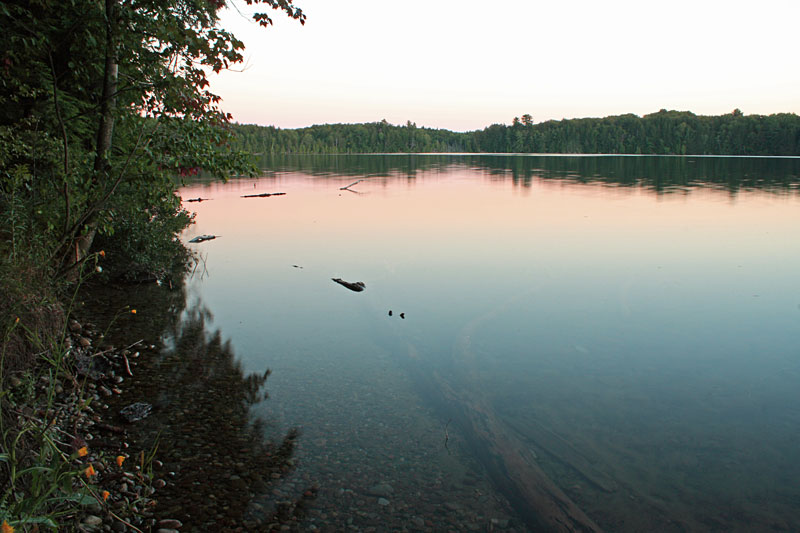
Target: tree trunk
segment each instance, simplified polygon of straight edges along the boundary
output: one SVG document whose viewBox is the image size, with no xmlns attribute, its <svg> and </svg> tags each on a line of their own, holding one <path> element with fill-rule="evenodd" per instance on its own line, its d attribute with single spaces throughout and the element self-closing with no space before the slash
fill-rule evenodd
<svg viewBox="0 0 800 533">
<path fill-rule="evenodd" d="M 93 168 L 94 172 L 91 180 L 92 188 L 97 200 L 90 202 L 87 206 L 87 211 L 81 215 L 69 238 L 67 254 L 62 261 L 62 271 L 66 273 L 68 278 L 75 278 L 80 264 L 86 257 L 91 247 L 97 229 L 96 218 L 99 199 L 104 197 L 106 188 L 111 186 L 109 182 L 111 167 L 109 156 L 112 146 L 114 119 L 118 81 L 118 63 L 115 38 L 117 0 L 105 0 L 105 21 L 106 25 L 105 44 L 105 59 L 102 91 L 100 103 L 100 115 L 97 130 L 95 159 Z"/>
<path fill-rule="evenodd" d="M 94 166 L 95 174 L 95 180 L 102 183 L 104 177 L 108 177 L 110 165 L 108 161 L 108 154 L 112 145 L 112 137 L 114 122 L 114 110 L 116 103 L 116 97 L 118 78 L 118 67 L 116 49 L 114 39 L 114 31 L 117 0 L 105 0 L 106 20 L 106 49 L 104 75 L 101 102 L 101 113 L 96 142 L 96 153 Z"/>
</svg>

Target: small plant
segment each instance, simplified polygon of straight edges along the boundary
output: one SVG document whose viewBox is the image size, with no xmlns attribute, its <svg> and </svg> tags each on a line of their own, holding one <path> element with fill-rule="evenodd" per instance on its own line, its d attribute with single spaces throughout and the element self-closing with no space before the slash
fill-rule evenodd
<svg viewBox="0 0 800 533">
<path fill-rule="evenodd" d="M 60 517 L 74 515 L 76 506 L 94 503 L 96 499 L 90 492 L 86 481 L 80 480 L 81 476 L 89 476 L 89 469 L 93 469 L 91 464 L 87 467 L 80 464 L 78 451 L 67 457 L 57 439 L 57 431 L 52 424 L 42 425 L 41 421 L 30 420 L 15 430 L 3 429 L 2 435 L 5 453 L 0 454 L 0 461 L 6 464 L 9 476 L 0 499 L 0 518 L 12 527 L 36 524 L 58 529 Z"/>
</svg>

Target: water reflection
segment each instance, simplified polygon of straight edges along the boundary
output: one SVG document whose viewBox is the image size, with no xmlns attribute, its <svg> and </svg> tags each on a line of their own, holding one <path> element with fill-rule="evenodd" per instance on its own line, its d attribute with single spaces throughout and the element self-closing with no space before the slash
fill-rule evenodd
<svg viewBox="0 0 800 533">
<path fill-rule="evenodd" d="M 780 193 L 797 192 L 800 185 L 800 158 L 725 157 L 703 156 L 577 156 L 573 155 L 555 156 L 520 155 L 508 156 L 484 154 L 410 154 L 406 155 L 266 155 L 258 161 L 267 176 L 277 176 L 287 172 L 297 172 L 320 176 L 397 177 L 413 179 L 423 172 L 430 173 L 444 172 L 449 168 L 466 168 L 486 172 L 489 176 L 512 179 L 515 184 L 528 188 L 536 179 L 557 179 L 580 183 L 603 183 L 611 185 L 646 188 L 660 193 L 679 191 L 688 187 L 714 187 L 733 193 L 743 189 L 751 190 L 756 189 Z"/>
<path fill-rule="evenodd" d="M 313 497 L 316 487 L 306 487 L 306 494 L 288 495 L 278 503 L 271 492 L 274 485 L 294 468 L 294 452 L 299 431 L 291 429 L 281 438 L 269 441 L 265 435 L 274 433 L 263 419 L 253 416 L 252 408 L 266 401 L 269 370 L 248 373 L 243 370 L 229 342 L 223 340 L 220 330 L 209 332 L 207 324 L 214 317 L 199 301 L 185 310 L 186 294 L 182 286 L 175 290 L 150 286 L 93 289 L 103 293 L 103 300 L 111 308 L 124 303 L 139 310 L 134 318 L 124 314 L 126 338 L 140 335 L 144 339 L 160 339 L 154 349 L 143 349 L 121 397 L 111 404 L 113 410 L 138 400 L 153 403 L 153 415 L 127 427 L 130 440 L 147 453 L 152 450 L 163 465 L 155 469 L 154 475 L 167 481 L 166 486 L 157 491 L 157 516 L 175 518 L 196 530 L 263 530 L 268 524 L 296 522 L 302 514 L 304 502 Z"/>
</svg>

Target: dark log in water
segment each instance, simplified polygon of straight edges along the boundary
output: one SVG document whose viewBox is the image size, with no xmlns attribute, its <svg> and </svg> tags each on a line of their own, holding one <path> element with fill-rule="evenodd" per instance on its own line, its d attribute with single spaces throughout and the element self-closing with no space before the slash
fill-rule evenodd
<svg viewBox="0 0 800 533">
<path fill-rule="evenodd" d="M 247 195 L 243 195 L 240 197 L 245 198 L 265 197 L 278 196 L 284 195 L 287 193 L 283 192 L 279 192 L 277 193 L 264 193 Z"/>
<path fill-rule="evenodd" d="M 219 236 L 211 235 L 200 235 L 190 240 L 189 243 L 199 243 L 210 240 L 216 239 Z"/>
<path fill-rule="evenodd" d="M 343 280 L 339 278 L 330 278 L 335 282 L 355 292 L 360 292 L 365 290 L 365 286 L 364 282 L 350 282 Z"/>
</svg>

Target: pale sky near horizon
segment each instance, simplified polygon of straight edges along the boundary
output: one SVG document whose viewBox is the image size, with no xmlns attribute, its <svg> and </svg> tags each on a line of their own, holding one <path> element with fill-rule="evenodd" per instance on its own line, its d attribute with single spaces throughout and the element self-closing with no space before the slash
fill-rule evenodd
<svg viewBox="0 0 800 533">
<path fill-rule="evenodd" d="M 796 27 L 800 19 L 800 0 L 725 1 L 715 0 L 613 0 L 603 1 L 577 0 L 545 1 L 408 0 L 396 3 L 383 0 L 296 0 L 308 17 L 305 26 L 274 11 L 275 25 L 265 30 L 230 8 L 223 14 L 222 25 L 246 43 L 244 71 L 211 75 L 211 90 L 223 97 L 222 107 L 238 122 L 293 128 L 315 124 L 375 122 L 384 119 L 396 125 L 410 120 L 421 126 L 463 131 L 481 129 L 493 123 L 510 123 L 515 116 L 530 113 L 536 123 L 551 119 L 595 117 L 633 113 L 641 116 L 663 108 L 690 111 L 702 115 L 725 114 L 739 107 L 745 114 L 800 113 L 800 68 Z M 248 12 L 242 0 L 235 0 L 242 14 Z"/>
</svg>

